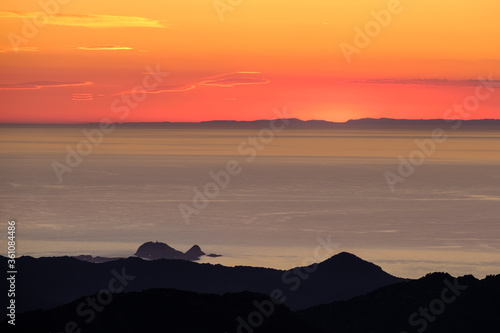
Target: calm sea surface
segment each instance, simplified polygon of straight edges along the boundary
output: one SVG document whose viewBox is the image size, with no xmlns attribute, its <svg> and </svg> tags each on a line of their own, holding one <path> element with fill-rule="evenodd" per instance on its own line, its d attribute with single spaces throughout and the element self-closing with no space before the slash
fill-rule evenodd
<svg viewBox="0 0 500 333">
<path fill-rule="evenodd" d="M 323 259 L 333 253 L 348 251 L 375 263 L 394 275 L 416 278 L 432 271 L 447 271 L 454 275 L 473 274 L 479 277 L 500 272 L 500 134 L 496 132 L 446 132 L 446 142 L 435 144 L 435 151 L 427 157 L 404 182 L 397 183 L 392 192 L 383 174 L 388 171 L 398 174 L 399 156 L 407 158 L 418 148 L 414 140 L 431 139 L 431 131 L 338 131 L 285 130 L 255 147 L 247 137 L 258 136 L 259 130 L 179 130 L 142 127 L 117 129 L 106 135 L 78 165 L 62 175 L 63 182 L 59 182 L 52 165 L 54 161 L 66 165 L 67 148 L 76 150 L 79 142 L 87 139 L 81 131 L 95 129 L 95 124 L 84 127 L 0 127 L 0 204 L 2 245 L 6 251 L 7 219 L 17 220 L 17 244 L 20 255 L 43 256 L 85 254 L 108 256 L 130 256 L 145 241 L 162 241 L 184 252 L 196 243 L 207 253 L 223 254 L 221 258 L 205 258 L 203 262 L 288 268 L 300 265 L 314 255 L 320 239 L 329 239 L 337 245 L 330 253 L 322 252 Z M 227 163 L 238 163 L 239 174 L 230 176 L 226 188 L 215 187 L 212 175 L 227 169 Z M 187 223 L 178 206 L 196 208 L 192 201 L 198 191 L 202 192 L 209 188 L 210 199 L 197 201 L 198 207 Z"/>
</svg>

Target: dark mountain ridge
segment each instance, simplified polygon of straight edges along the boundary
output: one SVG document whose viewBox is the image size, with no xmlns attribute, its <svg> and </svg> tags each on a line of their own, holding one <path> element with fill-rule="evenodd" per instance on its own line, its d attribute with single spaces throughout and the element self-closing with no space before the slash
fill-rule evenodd
<svg viewBox="0 0 500 333">
<path fill-rule="evenodd" d="M 347 253 L 340 253 L 321 263 L 287 270 L 241 266 L 227 267 L 220 265 L 204 264 L 183 260 L 145 260 L 135 257 L 106 262 L 98 264 L 83 261 L 68 257 L 41 258 L 23 257 L 17 259 L 18 272 L 16 284 L 18 291 L 16 298 L 18 312 L 39 309 L 46 309 L 65 304 L 85 295 L 93 294 L 104 288 L 120 288 L 120 281 L 124 280 L 125 284 L 122 289 L 127 292 L 158 288 L 168 288 L 205 293 L 221 294 L 247 291 L 268 294 L 278 289 L 286 299 L 285 304 L 293 309 L 300 309 L 337 300 L 343 300 L 372 291 L 382 286 L 399 282 L 404 280 L 384 272 L 380 267 Z M 6 266 L 6 257 L 0 257 L 0 265 Z"/>
<path fill-rule="evenodd" d="M 266 295 L 248 292 L 232 293 L 221 295 L 205 294 L 167 289 L 151 289 L 145 291 L 113 294 L 108 302 L 96 310 L 86 305 L 89 297 L 96 297 L 91 295 L 80 298 L 68 304 L 49 310 L 37 310 L 20 315 L 16 320 L 16 326 L 11 326 L 5 321 L 0 324 L 0 331 L 19 332 L 69 332 L 78 332 L 95 333 L 99 332 L 112 333 L 134 332 L 141 333 L 145 332 L 208 333 L 218 332 L 223 333 L 249 333 L 253 331 L 263 333 L 285 332 L 296 333 L 321 333 L 317 329 L 301 320 L 285 306 L 277 303 Z"/>
<path fill-rule="evenodd" d="M 264 294 L 247 292 L 227 293 L 223 295 L 205 294 L 168 289 L 152 289 L 143 291 L 112 294 L 101 307 L 93 312 L 88 299 L 99 299 L 99 295 L 88 295 L 65 305 L 48 310 L 39 310 L 27 312 L 18 316 L 15 327 L 9 326 L 11 332 L 63 332 L 69 323 L 73 332 L 79 328 L 84 332 L 139 332 L 158 331 L 192 333 L 204 332 L 249 333 L 285 332 L 330 333 L 423 333 L 481 333 L 500 331 L 500 275 L 489 276 L 482 280 L 469 276 L 455 278 L 445 273 L 433 273 L 417 280 L 401 282 L 379 288 L 365 295 L 293 312 L 277 299 Z M 3 321 L 0 325 L 2 333 L 8 327 L 7 321 Z"/>
<path fill-rule="evenodd" d="M 324 332 L 347 333 L 383 332 L 406 333 L 420 332 L 433 333 L 459 333 L 500 332 L 500 320 L 498 314 L 500 310 L 500 275 L 489 276 L 482 280 L 478 280 L 471 275 L 455 278 L 446 273 L 431 273 L 420 279 L 386 286 L 362 296 L 358 296 L 346 301 L 337 301 L 330 304 L 316 306 L 298 312 L 299 317 Z"/>
</svg>

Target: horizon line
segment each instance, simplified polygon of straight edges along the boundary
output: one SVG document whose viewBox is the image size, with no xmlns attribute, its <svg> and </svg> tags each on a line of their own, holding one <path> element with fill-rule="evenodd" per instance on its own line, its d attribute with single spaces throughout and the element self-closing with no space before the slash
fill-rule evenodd
<svg viewBox="0 0 500 333">
<path fill-rule="evenodd" d="M 453 118 L 455 119 L 431 118 L 392 118 L 382 117 L 378 118 L 366 117 L 362 118 L 351 119 L 344 121 L 333 121 L 321 119 L 310 119 L 306 120 L 298 118 L 279 118 L 263 119 L 245 120 L 223 119 L 206 120 L 196 121 L 134 121 L 124 122 L 114 121 L 108 124 L 178 124 L 200 124 L 218 122 L 231 122 L 246 123 L 277 120 L 294 120 L 304 122 L 322 122 L 332 124 L 346 124 L 350 122 L 368 120 L 383 121 L 381 120 L 400 121 L 442 121 L 447 122 L 460 121 L 464 122 L 475 121 L 500 121 L 500 118 L 489 118 L 467 119 Z M 0 125 L 74 125 L 97 124 L 102 123 L 102 119 L 101 121 L 68 122 L 0 122 Z"/>
</svg>

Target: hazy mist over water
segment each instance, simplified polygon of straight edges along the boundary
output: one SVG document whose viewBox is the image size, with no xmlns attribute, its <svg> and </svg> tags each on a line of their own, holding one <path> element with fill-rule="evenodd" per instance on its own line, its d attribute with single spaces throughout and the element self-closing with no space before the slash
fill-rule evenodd
<svg viewBox="0 0 500 333">
<path fill-rule="evenodd" d="M 249 265 L 288 268 L 302 264 L 305 258 L 312 256 L 319 237 L 329 237 L 339 245 L 336 252 L 347 251 L 379 265 L 391 274 L 407 277 L 418 277 L 432 271 L 447 271 L 453 274 L 473 274 L 479 277 L 500 272 L 500 134 L 495 132 L 447 132 L 447 141 L 436 145 L 436 151 L 392 192 L 383 176 L 385 171 L 397 172 L 400 155 L 406 158 L 417 148 L 414 139 L 430 139 L 432 131 L 316 130 L 286 130 L 278 134 L 249 162 L 248 136 L 257 136 L 258 130 L 179 130 L 142 127 L 118 127 L 114 132 L 105 134 L 103 141 L 70 173 L 65 173 L 63 183 L 59 182 L 51 166 L 52 161 L 65 162 L 67 145 L 75 149 L 78 142 L 85 139 L 81 129 L 91 130 L 95 125 L 84 127 L 0 127 L 1 216 L 3 220 L 16 219 L 19 254 L 36 256 L 86 254 L 110 256 L 131 256 L 142 242 L 158 240 L 184 251 L 196 243 L 206 252 L 223 254 L 222 258 L 207 258 L 202 261 L 232 265 Z M 237 160 L 242 169 L 215 198 L 186 224 L 179 210 L 179 204 L 192 205 L 194 187 L 200 189 L 213 180 L 208 173 L 224 170 L 229 160 Z"/>
</svg>

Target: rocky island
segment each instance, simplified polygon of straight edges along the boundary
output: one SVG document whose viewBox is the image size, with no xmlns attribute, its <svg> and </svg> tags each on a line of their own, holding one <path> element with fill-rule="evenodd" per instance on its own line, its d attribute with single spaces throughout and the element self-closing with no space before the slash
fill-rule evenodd
<svg viewBox="0 0 500 333">
<path fill-rule="evenodd" d="M 202 256 L 215 257 L 219 257 L 222 255 L 214 254 L 205 254 L 198 245 L 192 246 L 188 251 L 184 253 L 171 247 L 165 243 L 159 242 L 158 241 L 154 242 L 150 241 L 143 244 L 138 248 L 134 255 L 135 256 L 146 260 L 167 259 L 177 259 L 191 261 L 198 261 Z M 77 256 L 74 256 L 74 258 L 84 261 L 96 263 L 102 263 L 117 260 L 122 258 L 94 257 L 90 255 L 81 255 Z"/>
</svg>

